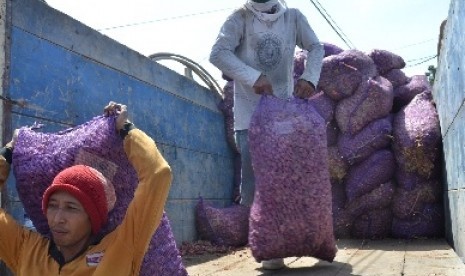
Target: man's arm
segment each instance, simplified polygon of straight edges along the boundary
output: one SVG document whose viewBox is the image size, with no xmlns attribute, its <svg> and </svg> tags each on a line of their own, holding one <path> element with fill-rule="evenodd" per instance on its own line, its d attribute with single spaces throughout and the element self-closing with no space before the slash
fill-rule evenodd
<svg viewBox="0 0 465 276">
<path fill-rule="evenodd" d="M 11 141 L 6 144 L 3 148 L 0 148 L 0 156 L 2 156 L 4 160 L 0 160 L 0 190 L 4 188 L 3 187 L 9 175 L 10 167 L 12 160 L 13 150 L 17 140 L 19 130 L 17 128 L 13 133 Z"/>
<path fill-rule="evenodd" d="M 122 236 L 129 238 L 134 246 L 134 258 L 136 267 L 140 267 L 142 261 L 152 236 L 159 225 L 160 224 L 172 179 L 172 173 L 170 167 L 159 151 L 154 141 L 142 131 L 138 129 L 132 129 L 128 134 L 124 141 L 124 148 L 129 160 L 137 172 L 139 183 L 134 195 L 134 197 L 128 208 L 126 215 L 121 225 Z"/>
<path fill-rule="evenodd" d="M 297 40 L 297 46 L 303 49 L 308 51 L 306 63 L 304 71 L 300 78 L 312 83 L 314 87 L 317 87 L 320 76 L 323 58 L 324 56 L 324 47 L 320 42 L 312 28 L 310 26 L 305 16 L 298 10 L 296 10 Z"/>
<path fill-rule="evenodd" d="M 116 128 L 119 132 L 123 140 L 124 148 L 127 157 L 137 173 L 139 183 L 136 189 L 133 199 L 129 205 L 125 216 L 121 224 L 118 228 L 118 239 L 129 247 L 133 252 L 135 271 L 139 271 L 142 261 L 147 250 L 152 237 L 155 231 L 160 224 L 172 179 L 172 175 L 171 168 L 158 149 L 153 139 L 140 130 L 134 127 L 134 125 L 128 121 L 127 106 L 111 102 L 105 109 L 105 115 L 115 114 L 118 116 L 116 120 Z"/>
<path fill-rule="evenodd" d="M 13 217 L 8 214 L 0 207 L 0 257 L 7 265 L 10 269 L 15 270 L 17 269 L 22 242 L 25 237 L 24 233 L 27 231 L 15 221 Z M 0 190 L 3 190 L 5 184 L 8 178 L 12 160 L 12 154 L 17 135 L 17 131 L 16 129 L 12 141 L 0 149 Z"/>
<path fill-rule="evenodd" d="M 241 10 L 239 9 L 230 16 L 227 19 L 223 25 L 211 50 L 209 61 L 221 71 L 236 81 L 251 87 L 256 83 L 261 74 L 261 72 L 247 65 L 236 56 L 235 51 L 243 39 L 245 22 L 245 10 Z"/>
<path fill-rule="evenodd" d="M 0 190 L 2 190 L 7 179 L 9 175 L 10 167 L 10 165 L 12 161 L 12 148 L 7 146 L 0 149 Z"/>
</svg>

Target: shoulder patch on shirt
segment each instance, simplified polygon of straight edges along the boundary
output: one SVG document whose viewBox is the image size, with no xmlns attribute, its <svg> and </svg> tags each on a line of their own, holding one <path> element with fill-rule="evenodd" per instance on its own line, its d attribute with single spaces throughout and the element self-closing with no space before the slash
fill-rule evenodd
<svg viewBox="0 0 465 276">
<path fill-rule="evenodd" d="M 104 252 L 98 252 L 94 253 L 88 254 L 86 256 L 86 262 L 89 267 L 94 267 L 98 265 L 102 259 L 104 255 Z"/>
</svg>

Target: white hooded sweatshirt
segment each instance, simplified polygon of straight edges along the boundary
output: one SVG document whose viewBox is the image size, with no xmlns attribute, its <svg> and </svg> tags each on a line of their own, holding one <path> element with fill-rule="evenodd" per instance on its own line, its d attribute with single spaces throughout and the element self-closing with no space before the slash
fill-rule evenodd
<svg viewBox="0 0 465 276">
<path fill-rule="evenodd" d="M 225 74 L 234 80 L 234 130 L 241 130 L 248 129 L 251 117 L 261 96 L 254 92 L 253 86 L 261 74 L 266 75 L 272 85 L 274 95 L 280 98 L 286 99 L 292 96 L 294 85 L 293 73 L 294 55 L 296 46 L 308 51 L 305 69 L 300 79 L 306 80 L 317 86 L 321 70 L 324 49 L 305 17 L 299 10 L 286 8 L 284 0 L 272 0 L 261 4 L 248 0 L 246 4 L 232 13 L 224 23 L 210 53 L 210 62 Z M 278 5 L 278 10 L 273 14 L 260 12 L 269 7 L 265 5 Z"/>
</svg>

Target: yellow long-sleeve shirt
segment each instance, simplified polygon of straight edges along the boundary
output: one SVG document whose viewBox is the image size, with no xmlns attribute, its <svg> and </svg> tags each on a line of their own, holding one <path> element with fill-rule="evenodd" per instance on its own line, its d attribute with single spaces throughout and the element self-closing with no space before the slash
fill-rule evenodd
<svg viewBox="0 0 465 276">
<path fill-rule="evenodd" d="M 154 141 L 139 129 L 132 129 L 124 140 L 124 148 L 129 160 L 136 170 L 140 182 L 135 192 L 134 198 L 128 208 L 122 223 L 113 231 L 105 236 L 98 244 L 89 246 L 84 252 L 73 260 L 60 267 L 59 263 L 49 255 L 50 241 L 38 233 L 28 230 L 19 224 L 1 208 L 0 211 L 0 257 L 17 276 L 71 275 L 76 276 L 100 275 L 101 276 L 138 275 L 144 256 L 153 235 L 160 222 L 171 183 L 172 176 L 170 167 L 157 148 Z M 4 158 L 0 156 L 0 185 L 3 186 L 8 176 L 10 165 Z"/>
</svg>

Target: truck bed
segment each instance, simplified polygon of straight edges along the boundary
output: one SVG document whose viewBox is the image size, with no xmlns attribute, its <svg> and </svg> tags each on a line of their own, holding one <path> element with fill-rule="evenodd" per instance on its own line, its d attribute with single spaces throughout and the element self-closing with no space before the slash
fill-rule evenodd
<svg viewBox="0 0 465 276">
<path fill-rule="evenodd" d="M 275 271 L 262 271 L 260 264 L 255 261 L 248 246 L 227 254 L 207 254 L 195 256 L 191 255 L 184 256 L 183 260 L 190 276 L 222 275 L 220 276 L 245 275 L 285 275 L 302 276 L 307 275 L 318 276 L 375 275 L 400 275 L 405 276 L 412 275 L 419 276 L 428 275 L 461 276 L 465 275 L 465 265 L 455 252 L 444 239 L 428 239 L 408 240 L 387 239 L 383 240 L 338 240 L 338 246 L 339 250 L 334 261 L 330 263 L 309 257 L 296 258 L 292 257 L 285 259 L 286 268 Z"/>
</svg>

